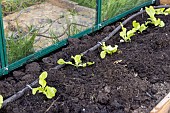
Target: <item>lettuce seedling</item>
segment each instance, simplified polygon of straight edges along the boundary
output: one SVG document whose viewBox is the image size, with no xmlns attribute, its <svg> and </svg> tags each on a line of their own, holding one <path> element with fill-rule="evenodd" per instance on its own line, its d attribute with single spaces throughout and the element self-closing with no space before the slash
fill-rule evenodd
<svg viewBox="0 0 170 113">
<path fill-rule="evenodd" d="M 155 10 L 155 14 L 159 15 L 160 14 L 166 14 L 164 13 L 165 9 L 166 8 L 161 8 L 157 9 L 153 9 Z"/>
<path fill-rule="evenodd" d="M 69 61 L 69 62 L 64 61 L 63 59 L 60 59 L 56 62 L 61 65 L 63 64 L 67 64 L 72 65 L 76 67 L 84 67 L 89 66 L 94 64 L 94 62 L 92 62 L 82 63 L 82 60 L 81 59 L 83 55 L 74 55 L 76 56 L 71 56 L 71 57 L 74 61 L 75 63 Z"/>
<path fill-rule="evenodd" d="M 0 110 L 2 108 L 3 100 L 3 96 L 1 94 L 0 96 Z"/>
<path fill-rule="evenodd" d="M 45 94 L 48 99 L 50 99 L 54 97 L 56 92 L 58 91 L 53 87 L 47 86 L 47 83 L 45 79 L 47 78 L 48 73 L 47 72 L 43 72 L 39 77 L 39 84 L 42 85 L 36 88 L 33 88 L 32 90 L 32 94 L 35 95 L 38 90 L 38 93 L 42 93 Z"/>
<path fill-rule="evenodd" d="M 170 8 L 169 8 L 164 11 L 164 15 L 166 15 L 170 14 Z"/>
<path fill-rule="evenodd" d="M 155 10 L 153 7 L 153 6 L 148 7 L 150 8 L 146 7 L 145 9 L 147 13 L 150 17 L 151 18 L 155 18 L 156 11 Z"/>
<path fill-rule="evenodd" d="M 147 25 L 149 23 L 156 25 L 154 26 L 164 27 L 165 25 L 165 24 L 159 17 L 158 20 L 155 16 L 156 12 L 154 8 L 151 6 L 148 8 L 147 6 L 146 9 L 147 14 L 151 17 L 147 19 L 150 20 L 145 23 Z"/>
<path fill-rule="evenodd" d="M 106 46 L 105 42 L 103 42 L 101 47 L 103 51 L 101 51 L 100 56 L 103 60 L 104 59 L 107 53 L 108 54 L 112 54 L 116 52 L 117 52 L 118 48 L 118 45 L 115 45 L 115 47 L 110 46 L 112 45 Z"/>
<path fill-rule="evenodd" d="M 127 31 L 127 29 L 122 26 L 124 25 L 120 24 L 122 27 L 122 32 L 120 32 L 120 36 L 124 39 L 125 42 L 130 42 L 131 41 L 131 37 L 135 35 L 136 29 L 134 29 Z"/>
<path fill-rule="evenodd" d="M 165 10 L 165 8 L 158 8 L 160 9 L 155 9 L 156 14 L 162 14 L 166 15 L 170 14 L 170 8 L 169 8 Z"/>
<path fill-rule="evenodd" d="M 148 18 L 149 21 L 146 22 L 146 26 L 148 23 L 154 24 L 155 26 L 164 27 L 165 25 L 165 24 L 159 17 L 158 19 L 154 18 Z"/>
<path fill-rule="evenodd" d="M 148 27 L 144 25 L 146 24 L 141 24 L 141 26 L 139 22 L 137 22 L 135 21 L 137 20 L 133 21 L 133 24 L 132 22 L 134 29 L 133 27 L 134 30 L 133 31 L 137 30 L 135 31 L 140 31 L 141 34 L 144 30 L 148 29 L 146 28 Z"/>
</svg>

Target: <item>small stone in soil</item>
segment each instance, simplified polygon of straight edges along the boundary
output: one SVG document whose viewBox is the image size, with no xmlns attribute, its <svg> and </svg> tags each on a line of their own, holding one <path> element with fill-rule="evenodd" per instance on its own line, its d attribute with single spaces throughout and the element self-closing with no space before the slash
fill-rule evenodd
<svg viewBox="0 0 170 113">
<path fill-rule="evenodd" d="M 107 94 L 100 91 L 99 92 L 97 99 L 99 103 L 103 104 L 107 104 L 109 100 L 109 98 Z"/>
<path fill-rule="evenodd" d="M 84 107 L 82 110 L 82 112 L 85 112 L 86 111 Z"/>
<path fill-rule="evenodd" d="M 104 90 L 106 93 L 110 93 L 111 89 L 111 87 L 109 86 L 105 86 Z"/>
<path fill-rule="evenodd" d="M 82 76 L 86 76 L 87 74 L 84 72 L 81 73 Z"/>
<path fill-rule="evenodd" d="M 114 108 L 122 109 L 123 107 L 122 103 L 121 105 L 117 100 L 115 100 L 111 102 L 111 106 L 116 107 Z"/>
</svg>

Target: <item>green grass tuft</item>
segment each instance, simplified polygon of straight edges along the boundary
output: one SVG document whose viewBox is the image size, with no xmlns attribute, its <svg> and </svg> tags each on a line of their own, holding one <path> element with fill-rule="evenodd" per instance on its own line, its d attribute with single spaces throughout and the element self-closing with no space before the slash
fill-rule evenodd
<svg viewBox="0 0 170 113">
<path fill-rule="evenodd" d="M 9 15 L 7 14 L 11 14 L 17 11 L 19 11 L 30 6 L 35 5 L 35 4 L 44 2 L 46 0 L 3 0 L 1 1 L 2 5 L 2 11 L 4 16 Z"/>
<path fill-rule="evenodd" d="M 102 20 L 105 20 L 110 19 L 110 18 L 122 13 L 125 11 L 126 11 L 145 2 L 149 1 L 151 0 L 102 0 Z M 71 0 L 75 2 L 76 2 L 80 5 L 95 9 L 96 7 L 96 0 L 91 0 L 89 3 L 89 0 Z"/>
<path fill-rule="evenodd" d="M 6 40 L 7 50 L 8 61 L 9 63 L 13 63 L 14 62 L 31 54 L 35 52 L 34 49 L 33 45 L 34 43 L 35 38 L 37 35 L 37 31 L 33 29 L 32 29 L 28 32 L 30 33 L 25 34 L 25 33 L 16 32 L 15 34 L 13 33 L 10 35 L 6 36 Z"/>
</svg>

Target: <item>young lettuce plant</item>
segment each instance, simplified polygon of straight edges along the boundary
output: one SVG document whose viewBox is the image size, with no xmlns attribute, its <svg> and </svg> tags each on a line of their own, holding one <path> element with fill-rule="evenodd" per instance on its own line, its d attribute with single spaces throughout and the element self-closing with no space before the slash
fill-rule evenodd
<svg viewBox="0 0 170 113">
<path fill-rule="evenodd" d="M 170 14 L 170 8 L 169 8 L 164 11 L 164 15 L 166 15 Z"/>
<path fill-rule="evenodd" d="M 169 8 L 165 10 L 165 8 L 158 8 L 160 9 L 155 9 L 155 12 L 157 15 L 162 14 L 166 15 L 170 14 L 170 8 Z"/>
<path fill-rule="evenodd" d="M 164 13 L 165 9 L 166 8 L 158 8 L 160 9 L 155 9 L 155 14 L 159 15 L 162 14 L 166 14 Z"/>
<path fill-rule="evenodd" d="M 136 31 L 140 31 L 141 34 L 144 30 L 148 29 L 146 28 L 148 27 L 144 25 L 146 24 L 141 24 L 141 26 L 139 22 L 136 22 L 136 20 L 132 22 L 133 27 L 132 30 L 127 31 L 127 29 L 123 27 L 123 26 L 121 23 L 122 28 L 122 32 L 120 32 L 120 36 L 124 39 L 122 42 L 126 41 L 124 42 L 130 42 L 131 41 L 131 37 L 134 36 Z"/>
<path fill-rule="evenodd" d="M 141 24 L 141 26 L 139 22 L 137 22 L 135 21 L 137 20 L 133 21 L 133 23 L 132 23 L 134 28 L 133 29 L 137 31 L 141 31 L 139 32 L 141 33 L 145 30 L 147 29 L 147 25 L 146 27 L 145 24 Z"/>
<path fill-rule="evenodd" d="M 72 56 L 70 57 L 74 60 L 75 64 L 74 63 L 69 61 L 67 62 L 62 59 L 60 59 L 56 62 L 61 65 L 63 64 L 67 64 L 72 65 L 76 67 L 84 67 L 89 66 L 94 64 L 94 62 L 91 62 L 83 63 L 81 59 L 83 55 L 74 55 L 76 56 Z"/>
<path fill-rule="evenodd" d="M 130 42 L 131 41 L 131 37 L 135 35 L 136 29 L 134 29 L 127 31 L 127 29 L 122 26 L 124 25 L 120 24 L 122 27 L 122 32 L 120 32 L 120 36 L 124 39 L 125 42 Z"/>
<path fill-rule="evenodd" d="M 110 46 L 112 45 L 106 46 L 105 42 L 103 42 L 101 47 L 103 51 L 101 51 L 100 56 L 103 60 L 104 59 L 107 53 L 108 54 L 112 54 L 116 52 L 117 52 L 118 48 L 118 45 L 115 45 L 115 47 Z"/>
<path fill-rule="evenodd" d="M 165 26 L 165 24 L 159 17 L 158 20 L 155 16 L 156 12 L 154 8 L 153 7 L 153 6 L 148 7 L 150 8 L 146 7 L 145 9 L 147 13 L 147 14 L 151 17 L 147 19 L 149 20 L 145 23 L 147 26 L 148 23 L 153 24 L 156 26 L 163 27 Z"/>
<path fill-rule="evenodd" d="M 0 96 L 0 110 L 2 108 L 3 100 L 3 96 L 1 94 Z"/>
<path fill-rule="evenodd" d="M 45 94 L 48 99 L 50 99 L 54 97 L 56 92 L 58 91 L 53 87 L 47 86 L 47 83 L 45 79 L 47 78 L 48 73 L 47 72 L 43 72 L 39 77 L 39 84 L 42 85 L 36 88 L 33 88 L 32 90 L 32 94 L 35 95 L 38 90 L 38 93 L 42 93 Z"/>
</svg>

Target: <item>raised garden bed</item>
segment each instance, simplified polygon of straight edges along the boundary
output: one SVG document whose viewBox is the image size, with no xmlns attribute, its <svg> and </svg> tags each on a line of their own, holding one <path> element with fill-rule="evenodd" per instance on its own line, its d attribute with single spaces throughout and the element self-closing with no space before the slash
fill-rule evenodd
<svg viewBox="0 0 170 113">
<path fill-rule="evenodd" d="M 115 45 L 116 43 L 119 47 L 119 52 L 112 55 L 107 55 L 105 59 L 101 59 L 100 56 L 101 49 L 100 48 L 92 52 L 90 52 L 83 57 L 83 61 L 93 61 L 96 63 L 90 67 L 82 68 L 78 68 L 71 66 L 66 66 L 58 70 L 51 69 L 57 65 L 58 58 L 69 59 L 71 55 L 79 54 L 93 46 L 104 38 L 120 24 L 118 23 L 106 27 L 100 31 L 84 37 L 80 39 L 69 39 L 69 45 L 66 47 L 40 60 L 27 65 L 15 71 L 8 76 L 0 80 L 0 92 L 4 97 L 5 99 L 17 92 L 36 79 L 42 71 L 46 71 L 49 73 L 47 80 L 48 85 L 58 88 L 55 98 L 48 100 L 44 95 L 40 94 L 32 95 L 31 91 L 27 91 L 25 95 L 19 99 L 9 104 L 0 111 L 3 113 L 41 113 L 45 112 L 50 113 L 142 113 L 146 113 L 152 110 L 152 109 L 165 95 L 169 93 L 170 81 L 170 16 L 159 15 L 158 17 L 162 19 L 165 23 L 165 27 L 161 28 L 153 26 L 149 26 L 148 29 L 141 34 L 137 34 L 132 37 L 132 41 L 129 43 L 121 43 L 119 33 L 112 37 L 106 44 Z M 135 18 L 135 20 L 143 24 L 147 19 L 148 15 L 144 14 Z M 129 29 L 132 29 L 131 21 L 124 26 Z"/>
</svg>

